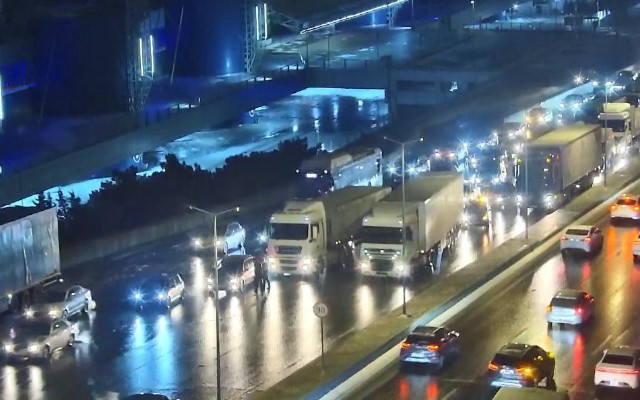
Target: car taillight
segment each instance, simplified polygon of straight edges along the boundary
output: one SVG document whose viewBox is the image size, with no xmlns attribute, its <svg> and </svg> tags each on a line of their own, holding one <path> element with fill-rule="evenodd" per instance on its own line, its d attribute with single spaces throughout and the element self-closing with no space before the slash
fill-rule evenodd
<svg viewBox="0 0 640 400">
<path fill-rule="evenodd" d="M 576 309 L 576 314 L 581 315 L 583 314 L 583 309 L 579 307 L 577 308 Z"/>
<path fill-rule="evenodd" d="M 436 345 L 429 345 L 428 344 L 427 349 L 431 351 L 436 351 L 440 348 L 439 347 L 436 343 Z"/>
<path fill-rule="evenodd" d="M 617 208 L 617 206 L 615 205 L 611 205 L 610 209 L 612 210 L 616 210 Z"/>
<path fill-rule="evenodd" d="M 553 308 L 552 305 L 548 305 L 547 308 L 547 312 L 551 312 Z"/>
<path fill-rule="evenodd" d="M 633 210 L 636 211 L 640 211 L 640 206 L 634 206 Z"/>
<path fill-rule="evenodd" d="M 496 364 L 492 362 L 491 361 L 488 365 L 488 369 L 492 371 L 497 371 L 499 368 L 500 367 Z"/>
<path fill-rule="evenodd" d="M 591 240 L 591 238 L 590 237 L 586 237 L 582 239 L 584 242 L 590 242 Z"/>
<path fill-rule="evenodd" d="M 563 241 L 567 240 L 567 237 L 563 235 L 560 239 Z"/>
<path fill-rule="evenodd" d="M 401 345 L 401 349 L 407 349 L 411 346 L 410 345 L 408 342 L 404 341 Z"/>
<path fill-rule="evenodd" d="M 620 374 L 631 375 L 640 375 L 640 370 L 636 369 L 629 370 L 629 369 L 610 368 L 608 367 L 597 367 L 596 370 L 597 372 L 610 373 Z"/>
<path fill-rule="evenodd" d="M 530 376 L 534 373 L 533 372 L 532 368 L 528 367 L 524 367 L 526 368 L 521 368 L 517 369 L 517 373 L 522 374 L 520 375 Z"/>
</svg>

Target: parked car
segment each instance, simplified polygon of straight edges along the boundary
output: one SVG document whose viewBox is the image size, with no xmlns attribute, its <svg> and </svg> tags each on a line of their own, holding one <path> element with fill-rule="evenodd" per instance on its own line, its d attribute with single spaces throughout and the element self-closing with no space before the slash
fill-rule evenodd
<svg viewBox="0 0 640 400">
<path fill-rule="evenodd" d="M 548 352 L 538 346 L 519 343 L 509 343 L 501 348 L 488 365 L 488 377 L 491 386 L 526 387 L 536 387 L 545 379 L 547 387 L 552 387 L 555 368 L 555 358 L 553 353 Z"/>
<path fill-rule="evenodd" d="M 637 389 L 640 385 L 640 349 L 626 346 L 620 346 L 604 351 L 602 359 L 597 363 L 594 376 L 594 383 L 599 387 L 603 386 L 632 389 Z"/>
<path fill-rule="evenodd" d="M 48 360 L 55 351 L 73 346 L 78 330 L 76 324 L 63 319 L 59 319 L 52 321 L 45 319 L 23 319 L 10 329 L 9 336 L 3 343 L 2 350 L 2 354 L 9 359 L 17 358 L 26 359 L 43 359 Z"/>
<path fill-rule="evenodd" d="M 445 362 L 451 357 L 456 355 L 458 351 L 459 333 L 451 330 L 445 327 L 420 326 L 415 328 L 401 344 L 400 359 L 402 363 L 419 363 L 436 365 L 438 368 L 442 368 Z"/>
<path fill-rule="evenodd" d="M 218 290 L 229 292 L 243 292 L 247 286 L 252 285 L 255 278 L 255 259 L 253 256 L 241 255 L 231 255 L 223 258 L 220 263 L 220 266 L 218 270 L 219 286 Z M 208 289 L 209 293 L 215 292 L 215 282 L 213 274 L 208 279 Z"/>
<path fill-rule="evenodd" d="M 55 319 L 62 318 L 66 319 L 79 313 L 86 314 L 96 306 L 90 290 L 79 285 L 74 285 L 65 290 L 64 287 L 49 288 L 44 292 L 36 295 L 32 304 L 25 312 L 26 317 L 38 317 L 36 318 L 46 317 Z"/>
<path fill-rule="evenodd" d="M 134 290 L 131 300 L 136 308 L 141 309 L 146 306 L 159 306 L 169 308 L 182 301 L 184 297 L 185 287 L 182 277 L 178 274 L 169 274 L 163 273 L 163 274 L 145 279 L 138 289 Z"/>
<path fill-rule="evenodd" d="M 603 236 L 602 232 L 598 227 L 589 225 L 574 225 L 568 227 L 560 239 L 561 252 L 563 256 L 568 254 L 569 251 L 578 251 L 590 255 L 594 254 L 602 249 L 603 245 Z"/>
<path fill-rule="evenodd" d="M 547 307 L 547 313 L 546 317 L 549 329 L 551 329 L 554 323 L 562 325 L 566 324 L 573 325 L 580 325 L 589 320 L 594 316 L 595 310 L 595 298 L 586 292 L 572 289 L 563 289 L 556 294 L 552 299 L 550 303 Z"/>
</svg>

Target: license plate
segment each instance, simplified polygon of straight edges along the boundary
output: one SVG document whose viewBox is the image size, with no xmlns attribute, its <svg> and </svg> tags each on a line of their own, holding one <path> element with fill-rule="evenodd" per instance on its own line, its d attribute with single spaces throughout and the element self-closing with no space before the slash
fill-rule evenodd
<svg viewBox="0 0 640 400">
<path fill-rule="evenodd" d="M 413 354 L 413 356 L 422 358 L 426 357 L 427 353 L 424 351 L 415 351 Z"/>
<path fill-rule="evenodd" d="M 502 374 L 508 375 L 512 375 L 516 372 L 513 369 L 505 368 L 501 370 Z"/>
</svg>

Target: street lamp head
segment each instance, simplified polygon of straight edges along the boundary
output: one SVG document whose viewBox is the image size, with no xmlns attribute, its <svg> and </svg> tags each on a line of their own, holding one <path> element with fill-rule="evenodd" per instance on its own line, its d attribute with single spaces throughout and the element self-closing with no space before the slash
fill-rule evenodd
<svg viewBox="0 0 640 400">
<path fill-rule="evenodd" d="M 423 136 L 422 138 L 421 136 L 419 139 L 420 142 L 423 142 L 424 140 Z"/>
<path fill-rule="evenodd" d="M 236 207 L 236 212 L 239 212 L 240 211 L 240 207 L 238 207 L 240 206 Z"/>
</svg>

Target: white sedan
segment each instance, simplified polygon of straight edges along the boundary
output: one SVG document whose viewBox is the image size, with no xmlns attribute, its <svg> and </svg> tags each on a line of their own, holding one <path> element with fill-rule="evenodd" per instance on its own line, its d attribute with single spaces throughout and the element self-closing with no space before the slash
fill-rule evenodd
<svg viewBox="0 0 640 400">
<path fill-rule="evenodd" d="M 610 215 L 612 220 L 619 219 L 630 219 L 635 221 L 640 220 L 640 199 L 628 195 L 624 195 L 624 196 L 618 199 L 615 204 L 611 205 L 611 213 Z"/>
<path fill-rule="evenodd" d="M 601 250 L 603 245 L 603 234 L 599 227 L 587 225 L 573 225 L 566 229 L 560 240 L 560 246 L 562 254 L 564 255 L 571 251 L 579 251 L 588 254 L 593 254 Z"/>
<path fill-rule="evenodd" d="M 231 222 L 227 227 L 223 239 L 219 241 L 218 246 L 223 248 L 222 249 L 225 254 L 231 254 L 243 249 L 245 241 L 246 235 L 245 230 L 240 223 L 236 222 Z"/>
<path fill-rule="evenodd" d="M 602 386 L 624 388 L 635 389 L 640 387 L 640 349 L 624 346 L 620 346 L 604 351 L 603 356 L 596 366 L 594 378 L 594 383 L 598 386 Z"/>
<path fill-rule="evenodd" d="M 25 312 L 25 316 L 30 317 L 46 317 L 54 319 L 61 318 L 67 319 L 74 315 L 79 313 L 86 314 L 95 308 L 95 302 L 92 297 L 91 290 L 78 285 L 74 285 L 66 289 L 59 287 L 49 288 L 44 292 L 36 296 L 32 305 Z"/>
<path fill-rule="evenodd" d="M 38 359 L 43 359 L 48 360 L 54 351 L 73 346 L 78 330 L 77 325 L 63 319 L 51 321 L 38 319 L 26 319 L 21 321 L 14 327 L 10 329 L 9 337 L 4 340 L 2 346 L 2 355 L 7 358 Z"/>
</svg>

